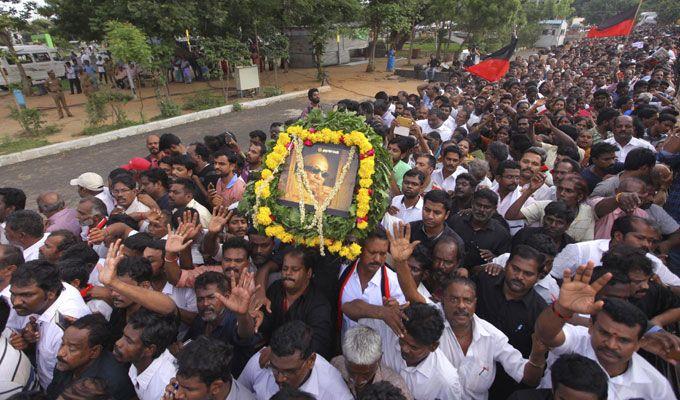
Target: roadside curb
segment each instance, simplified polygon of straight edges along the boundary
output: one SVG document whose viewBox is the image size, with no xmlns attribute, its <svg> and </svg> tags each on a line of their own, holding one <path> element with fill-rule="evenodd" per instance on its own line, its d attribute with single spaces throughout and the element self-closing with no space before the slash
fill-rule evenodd
<svg viewBox="0 0 680 400">
<path fill-rule="evenodd" d="M 215 117 L 233 112 L 233 104 L 196 112 L 175 117 L 120 129 L 92 136 L 54 144 L 0 156 L 0 167 L 6 166 L 71 150 L 88 147 L 118 139 L 147 133 L 157 130 L 169 128 L 175 126 Z M 256 108 L 278 102 L 306 96 L 308 91 L 304 90 L 241 103 L 243 109 Z M 323 93 L 331 90 L 331 86 L 318 86 L 319 91 Z"/>
</svg>

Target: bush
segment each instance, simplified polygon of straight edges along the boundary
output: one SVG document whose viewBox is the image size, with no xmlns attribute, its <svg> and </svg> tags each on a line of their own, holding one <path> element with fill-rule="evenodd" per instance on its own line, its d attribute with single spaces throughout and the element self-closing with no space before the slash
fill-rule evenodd
<svg viewBox="0 0 680 400">
<path fill-rule="evenodd" d="M 25 134 L 32 136 L 37 136 L 41 134 L 43 127 L 42 113 L 38 109 L 32 108 L 19 108 L 10 106 L 10 117 L 20 124 Z"/>
<path fill-rule="evenodd" d="M 131 126 L 140 124 L 140 122 L 130 120 L 126 120 L 121 122 L 112 124 L 105 125 L 91 126 L 87 127 L 83 130 L 82 135 L 86 136 L 90 136 L 99 134 L 119 129 L 125 128 Z"/>
<path fill-rule="evenodd" d="M 201 90 L 192 96 L 186 99 L 183 106 L 183 109 L 188 110 L 197 111 L 209 109 L 219 107 L 224 105 L 224 99 L 221 95 L 213 93 L 209 90 Z"/>
<path fill-rule="evenodd" d="M 181 115 L 181 108 L 178 104 L 174 102 L 169 98 L 166 97 L 159 100 L 158 104 L 160 112 L 161 119 L 174 117 Z"/>
<path fill-rule="evenodd" d="M 232 110 L 235 112 L 239 112 L 239 111 L 243 110 L 243 105 L 241 103 L 237 102 L 235 102 L 232 106 Z"/>
<path fill-rule="evenodd" d="M 281 88 L 274 86 L 268 86 L 263 88 L 263 93 L 265 97 L 270 97 L 277 96 L 283 94 L 283 90 Z"/>
<path fill-rule="evenodd" d="M 113 91 L 109 89 L 105 89 L 92 93 L 89 97 L 86 104 L 86 111 L 88 115 L 88 123 L 92 126 L 97 126 L 103 123 L 111 115 L 115 124 L 120 124 L 128 121 L 127 115 L 121 107 L 133 98 L 129 93 L 123 92 Z M 111 113 L 108 113 L 107 106 L 111 107 Z"/>
</svg>

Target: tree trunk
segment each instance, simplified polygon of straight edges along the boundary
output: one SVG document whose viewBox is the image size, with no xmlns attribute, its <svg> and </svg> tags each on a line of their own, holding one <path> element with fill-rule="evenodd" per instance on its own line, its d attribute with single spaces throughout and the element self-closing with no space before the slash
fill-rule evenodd
<svg viewBox="0 0 680 400">
<path fill-rule="evenodd" d="M 131 70 L 129 66 L 129 63 L 127 63 L 128 69 L 127 67 L 126 73 L 130 87 L 131 92 L 134 98 L 135 97 L 136 99 L 137 95 L 135 89 L 135 85 L 133 76 L 132 75 Z"/>
<path fill-rule="evenodd" d="M 22 86 L 22 91 L 26 97 L 32 94 L 31 86 L 31 82 L 28 78 L 22 64 L 21 64 L 17 58 L 17 54 L 12 41 L 11 33 L 6 29 L 1 32 L 6 42 L 9 54 L 16 60 L 16 65 L 21 78 Z"/>
<path fill-rule="evenodd" d="M 411 60 L 413 56 L 413 43 L 415 35 L 416 25 L 417 24 L 413 24 L 410 35 L 409 52 L 407 61 L 407 65 L 411 65 Z"/>
<path fill-rule="evenodd" d="M 375 26 L 372 31 L 372 40 L 369 46 L 369 60 L 367 65 L 366 72 L 375 72 L 375 52 L 377 44 L 378 37 L 379 27 Z"/>
<path fill-rule="evenodd" d="M 443 21 L 441 24 L 441 28 L 439 27 L 439 23 L 437 24 L 436 39 L 436 54 L 435 58 L 440 59 L 441 53 L 441 29 L 443 29 L 444 25 Z"/>
<path fill-rule="evenodd" d="M 142 122 L 144 122 L 144 114 L 143 112 L 144 110 L 143 95 L 141 91 L 141 78 L 139 77 L 137 78 L 139 85 L 138 83 L 139 92 L 138 96 L 140 104 L 140 117 Z"/>
<path fill-rule="evenodd" d="M 276 62 L 273 63 L 274 69 L 274 73 L 275 87 L 277 88 L 279 87 L 278 78 L 278 63 Z M 280 62 L 280 58 L 278 61 Z"/>
</svg>

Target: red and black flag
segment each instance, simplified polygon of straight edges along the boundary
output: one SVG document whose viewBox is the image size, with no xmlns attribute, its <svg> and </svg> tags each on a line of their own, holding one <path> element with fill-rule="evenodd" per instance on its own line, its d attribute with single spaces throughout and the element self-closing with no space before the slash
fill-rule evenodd
<svg viewBox="0 0 680 400">
<path fill-rule="evenodd" d="M 492 53 L 485 56 L 480 63 L 466 68 L 467 71 L 490 82 L 495 82 L 499 80 L 508 72 L 511 58 L 515 50 L 517 43 L 517 37 L 513 37 L 510 44 Z"/>
<path fill-rule="evenodd" d="M 599 38 L 604 37 L 627 36 L 631 33 L 635 23 L 635 19 L 637 12 L 638 6 L 635 6 L 623 12 L 609 18 L 597 26 L 590 29 L 587 35 L 587 38 Z"/>
</svg>

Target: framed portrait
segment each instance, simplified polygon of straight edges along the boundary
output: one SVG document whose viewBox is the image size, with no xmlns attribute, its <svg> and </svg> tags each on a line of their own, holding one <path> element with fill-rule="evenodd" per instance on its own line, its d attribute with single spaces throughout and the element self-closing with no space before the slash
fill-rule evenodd
<svg viewBox="0 0 680 400">
<path fill-rule="evenodd" d="M 306 146 L 301 150 L 304 162 L 304 172 L 310 185 L 311 193 L 319 204 L 325 201 L 332 191 L 341 174 L 341 168 L 349 161 L 350 147 L 340 145 L 319 143 L 311 146 Z M 297 152 L 291 152 L 284 165 L 278 184 L 278 189 L 282 194 L 278 199 L 279 203 L 288 206 L 298 208 L 301 196 L 308 211 L 313 212 L 313 201 L 309 195 L 304 194 L 304 189 L 299 188 L 295 175 L 296 160 Z M 344 217 L 348 217 L 353 198 L 359 163 L 358 156 L 355 155 L 339 189 L 326 210 L 328 214 Z"/>
</svg>

